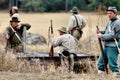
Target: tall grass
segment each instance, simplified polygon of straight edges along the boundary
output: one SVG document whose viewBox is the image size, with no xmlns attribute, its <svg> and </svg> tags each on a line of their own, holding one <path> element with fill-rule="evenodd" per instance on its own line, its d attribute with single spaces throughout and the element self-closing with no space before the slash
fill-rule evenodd
<svg viewBox="0 0 120 80">
<path fill-rule="evenodd" d="M 11 52 L 5 53 L 5 49 L 4 48 L 6 44 L 6 40 L 5 40 L 4 36 L 1 35 L 0 40 L 0 71 L 1 69 L 0 75 L 1 79 L 4 80 L 8 79 L 11 80 L 113 80 L 114 78 L 111 73 L 111 71 L 109 75 L 103 74 L 97 74 L 97 65 L 96 67 L 97 61 L 97 57 L 96 60 L 94 62 L 88 59 L 86 60 L 80 60 L 79 63 L 84 64 L 84 63 L 88 65 L 83 65 L 83 68 L 88 70 L 88 72 L 86 73 L 77 74 L 70 72 L 72 73 L 68 73 L 67 68 L 63 66 L 63 67 L 60 66 L 56 68 L 53 61 L 48 61 L 36 59 L 31 59 L 33 60 L 29 61 L 25 59 L 16 59 L 15 55 Z M 29 14 L 21 13 L 21 18 L 23 21 L 21 22 L 29 22 L 32 26 L 31 30 L 29 31 L 36 33 L 36 32 L 43 35 L 47 40 L 48 42 L 47 34 L 48 26 L 50 26 L 50 19 L 53 19 L 53 23 L 54 31 L 55 35 L 53 36 L 57 37 L 58 35 L 57 29 L 59 26 L 63 26 L 67 27 L 68 21 L 71 14 L 69 13 L 54 13 L 34 14 L 36 13 L 32 14 L 28 13 Z M 106 19 L 105 15 L 101 15 L 100 18 L 98 14 L 94 13 L 81 13 L 87 20 L 87 26 L 83 29 L 84 33 L 83 36 L 79 42 L 80 42 L 81 46 L 79 49 L 80 52 L 84 52 L 89 53 L 96 55 L 98 55 L 100 52 L 99 45 L 96 36 L 96 25 L 98 25 L 100 29 L 103 29 L 107 20 Z M 37 51 L 36 52 L 44 51 L 47 52 L 49 51 L 49 47 L 48 45 L 36 46 L 29 46 L 31 45 L 27 46 L 27 51 L 33 52 Z M 0 17 L 4 19 L 1 20 L 1 31 L 2 33 L 5 29 L 5 27 L 3 27 L 9 25 L 4 23 L 8 22 L 7 18 L 8 19 L 9 19 L 6 13 L 5 12 L 4 16 L 0 16 Z M 58 48 L 54 50 L 56 51 L 60 50 Z M 61 17 L 63 16 L 67 17 L 65 18 Z M 99 18 L 99 20 L 98 21 L 98 16 Z"/>
</svg>

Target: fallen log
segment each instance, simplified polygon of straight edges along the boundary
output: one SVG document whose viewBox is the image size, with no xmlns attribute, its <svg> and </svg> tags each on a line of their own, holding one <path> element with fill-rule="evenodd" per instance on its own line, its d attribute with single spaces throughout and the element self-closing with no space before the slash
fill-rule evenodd
<svg viewBox="0 0 120 80">
<path fill-rule="evenodd" d="M 43 58 L 47 60 L 52 59 L 57 59 L 58 58 L 59 60 L 60 56 L 59 58 L 59 53 L 55 52 L 53 58 L 49 57 L 49 52 L 26 52 L 26 54 L 22 53 L 17 53 L 16 56 L 19 60 L 21 58 L 26 59 L 24 58 L 28 59 L 29 57 L 29 59 L 33 58 L 31 59 L 36 58 L 43 59 Z M 79 52 L 81 53 L 76 53 L 77 57 L 74 58 L 81 59 L 87 59 L 88 58 L 94 61 L 98 56 L 92 55 L 93 54 L 88 54 L 84 52 Z"/>
<path fill-rule="evenodd" d="M 32 63 L 30 64 L 35 64 L 35 61 L 36 59 L 39 60 L 41 66 L 42 65 L 47 66 L 52 63 L 54 63 L 54 64 L 56 68 L 60 66 L 61 66 L 61 60 L 58 53 L 56 52 L 55 52 L 53 57 L 49 57 L 49 52 L 27 52 L 26 54 L 22 53 L 18 53 L 15 55 L 17 58 L 18 59 L 26 59 Z M 75 73 L 89 72 L 90 70 L 90 66 L 92 66 L 94 62 L 98 57 L 98 56 L 93 55 L 82 52 L 75 54 L 78 56 L 74 58 L 75 62 L 74 65 L 74 69 L 73 69 Z M 91 62 L 92 60 L 92 63 L 89 64 L 89 60 Z"/>
</svg>

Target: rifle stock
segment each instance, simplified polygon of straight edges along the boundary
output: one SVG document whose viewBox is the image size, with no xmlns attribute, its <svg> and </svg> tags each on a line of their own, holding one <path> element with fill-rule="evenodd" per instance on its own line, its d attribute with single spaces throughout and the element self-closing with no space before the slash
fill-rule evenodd
<svg viewBox="0 0 120 80">
<path fill-rule="evenodd" d="M 106 60 L 103 49 L 101 40 L 102 39 L 98 38 L 99 43 L 101 52 L 102 53 L 102 57 L 105 70 L 105 71 L 108 75 L 108 70 L 106 62 Z M 100 31 L 97 25 L 96 27 L 98 31 Z"/>
<path fill-rule="evenodd" d="M 54 56 L 54 50 L 53 46 L 51 46 L 49 56 L 52 57 Z M 53 29 L 52 25 L 52 21 L 51 19 L 51 24 L 50 28 L 51 32 L 50 30 L 51 34 L 53 34 Z"/>
<path fill-rule="evenodd" d="M 54 50 L 53 46 L 51 46 L 49 56 L 52 57 L 54 56 Z"/>
</svg>

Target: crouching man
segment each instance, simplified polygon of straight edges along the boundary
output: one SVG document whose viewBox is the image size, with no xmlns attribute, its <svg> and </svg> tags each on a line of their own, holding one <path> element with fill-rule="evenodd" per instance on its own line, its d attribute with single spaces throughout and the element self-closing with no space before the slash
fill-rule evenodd
<svg viewBox="0 0 120 80">
<path fill-rule="evenodd" d="M 23 24 L 19 23 L 21 21 L 17 18 L 19 17 L 12 17 L 10 21 L 10 25 L 6 28 L 5 35 L 5 37 L 7 41 L 6 47 L 6 51 L 13 51 L 13 53 L 19 52 L 23 52 L 23 34 L 24 36 L 23 32 L 25 28 L 24 28 L 25 26 L 27 30 L 30 29 L 31 25 L 27 24 Z"/>
<path fill-rule="evenodd" d="M 53 35 L 50 36 L 50 41 L 53 47 L 55 47 L 59 46 L 61 54 L 60 55 L 62 58 L 64 56 L 68 58 L 69 62 L 69 71 L 73 71 L 74 61 L 74 57 L 77 50 L 77 45 L 76 40 L 72 35 L 68 34 L 67 35 L 67 31 L 65 27 L 62 27 L 58 29 L 58 31 L 60 35 L 56 40 L 53 38 Z"/>
</svg>

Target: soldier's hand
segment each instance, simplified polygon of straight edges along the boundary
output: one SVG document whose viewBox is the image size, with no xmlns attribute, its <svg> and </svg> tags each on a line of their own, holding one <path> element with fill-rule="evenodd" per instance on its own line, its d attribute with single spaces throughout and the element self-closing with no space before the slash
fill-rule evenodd
<svg viewBox="0 0 120 80">
<path fill-rule="evenodd" d="M 10 37 L 7 33 L 6 38 L 7 39 L 11 38 Z"/>
<path fill-rule="evenodd" d="M 21 23 L 18 23 L 17 29 L 20 29 L 21 25 Z"/>
<path fill-rule="evenodd" d="M 99 38 L 101 38 L 102 34 L 100 33 L 98 33 L 97 36 Z"/>
<path fill-rule="evenodd" d="M 101 32 L 98 30 L 96 30 L 96 33 L 99 34 Z"/>
<path fill-rule="evenodd" d="M 50 38 L 54 38 L 54 34 L 52 34 L 51 33 Z"/>
</svg>

